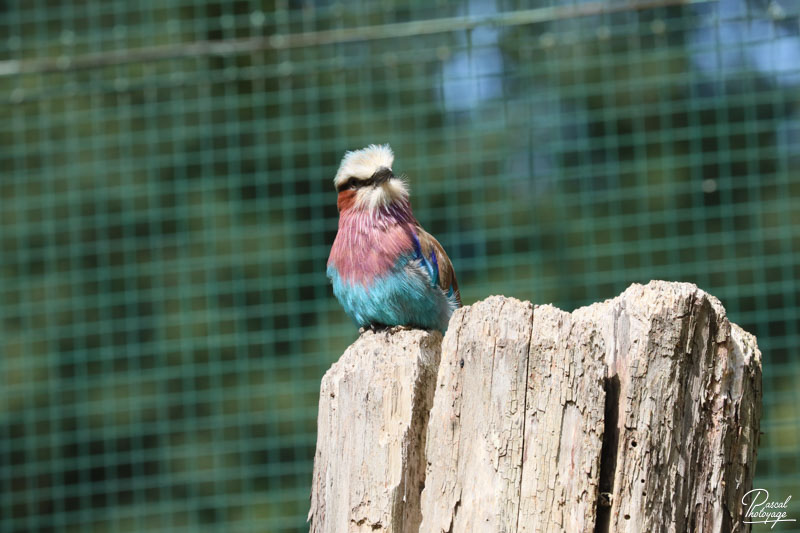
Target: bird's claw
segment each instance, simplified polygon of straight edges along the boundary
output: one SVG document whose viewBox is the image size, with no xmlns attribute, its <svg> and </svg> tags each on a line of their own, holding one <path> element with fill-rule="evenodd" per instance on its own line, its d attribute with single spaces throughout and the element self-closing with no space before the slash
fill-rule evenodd
<svg viewBox="0 0 800 533">
<path fill-rule="evenodd" d="M 401 331 L 409 331 L 415 329 L 411 326 L 405 325 L 400 325 L 388 326 L 380 324 L 371 324 L 364 327 L 359 327 L 359 336 L 367 331 L 374 333 L 384 332 L 388 334 L 392 334 Z"/>
<path fill-rule="evenodd" d="M 366 331 L 370 331 L 374 333 L 387 330 L 389 328 L 387 326 L 374 324 L 370 324 L 367 326 L 363 326 L 359 328 L 359 333 L 360 335 L 366 332 Z"/>
</svg>

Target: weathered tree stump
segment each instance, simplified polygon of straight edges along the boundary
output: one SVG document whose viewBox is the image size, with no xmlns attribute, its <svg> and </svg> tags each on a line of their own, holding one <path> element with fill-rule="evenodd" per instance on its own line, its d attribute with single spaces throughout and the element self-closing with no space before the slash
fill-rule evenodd
<svg viewBox="0 0 800 533">
<path fill-rule="evenodd" d="M 421 518 L 419 500 L 425 477 L 425 441 L 428 416 L 432 405 L 442 337 L 439 333 L 420 330 L 393 330 L 376 333 L 367 330 L 327 372 L 322 380 L 319 406 L 317 447 L 314 463 L 313 486 L 309 516 L 311 532 L 329 532 L 418 531 Z"/>
<path fill-rule="evenodd" d="M 312 531 L 479 532 L 587 531 L 744 531 L 742 498 L 753 482 L 761 405 L 760 353 L 753 337 L 728 321 L 719 301 L 688 283 L 652 282 L 645 286 L 633 285 L 619 297 L 568 313 L 549 306 L 536 306 L 510 298 L 492 297 L 455 312 L 441 347 L 441 362 L 434 385 L 439 337 L 419 331 L 363 335 L 323 378 L 310 517 Z M 388 397 L 409 399 L 400 416 L 386 406 Z"/>
</svg>

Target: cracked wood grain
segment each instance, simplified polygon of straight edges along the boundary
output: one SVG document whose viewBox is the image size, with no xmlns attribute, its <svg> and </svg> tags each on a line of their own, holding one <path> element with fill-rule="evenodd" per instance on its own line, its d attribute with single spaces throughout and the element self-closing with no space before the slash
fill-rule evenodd
<svg viewBox="0 0 800 533">
<path fill-rule="evenodd" d="M 720 301 L 691 284 L 659 282 L 632 286 L 613 300 L 577 310 L 572 314 L 581 319 L 592 321 L 605 340 L 605 361 L 608 376 L 619 379 L 618 447 L 608 530 L 617 532 L 654 531 L 749 531 L 750 527 L 742 523 L 742 496 L 753 485 L 761 409 L 761 356 L 754 337 L 728 321 Z"/>
<path fill-rule="evenodd" d="M 515 530 L 519 509 L 519 488 L 522 475 L 522 465 L 527 363 L 533 320 L 533 307 L 530 303 L 502 297 L 491 297 L 472 306 L 465 312 L 459 311 L 451 321 L 442 349 L 443 364 L 438 375 L 435 398 L 431 416 L 437 422 L 429 424 L 427 455 L 429 463 L 422 499 L 423 519 L 420 531 L 465 531 L 494 533 Z"/>
<path fill-rule="evenodd" d="M 379 332 L 365 331 L 323 377 L 320 390 L 317 447 L 315 456 L 310 509 L 308 516 L 311 533 L 378 532 L 410 533 L 419 531 L 420 515 L 419 498 L 424 478 L 426 460 L 424 454 L 427 421 L 433 398 L 434 387 L 440 355 L 441 335 L 437 332 L 399 329 Z"/>
<path fill-rule="evenodd" d="M 425 533 L 593 531 L 597 532 L 648 531 L 743 531 L 741 497 L 752 485 L 759 431 L 761 389 L 759 352 L 753 337 L 729 322 L 719 301 L 691 284 L 652 282 L 646 286 L 634 285 L 616 298 L 568 313 L 547 305 L 535 306 L 509 298 L 494 297 L 457 311 L 444 342 L 436 394 L 428 428 L 428 463 L 422 501 L 422 529 Z M 497 346 L 513 346 L 517 364 L 498 358 Z M 511 451 L 502 462 L 495 459 L 498 449 Z M 524 405 L 522 420 L 519 411 L 504 406 Z M 524 383 L 518 373 L 527 367 Z"/>
<path fill-rule="evenodd" d="M 525 460 L 521 491 L 519 532 L 591 531 L 594 527 L 598 494 L 605 400 L 603 384 L 606 369 L 597 354 L 603 352 L 603 339 L 594 331 L 592 322 L 579 320 L 570 314 L 550 306 L 538 306 L 534 309 L 533 338 L 531 345 L 527 390 L 529 407 L 526 411 Z"/>
<path fill-rule="evenodd" d="M 749 531 L 742 519 L 742 495 L 752 487 L 761 413 L 761 366 L 755 338 L 728 320 L 720 301 L 691 284 L 659 282 L 632 286 L 616 298 L 567 313 L 548 305 L 537 306 L 498 295 L 456 311 L 442 344 L 440 365 L 437 342 L 421 343 L 425 332 L 377 335 L 368 340 L 369 351 L 359 339 L 323 379 L 312 497 L 312 531 L 417 531 L 429 533 L 584 531 L 588 532 L 659 531 Z M 394 432 L 385 429 L 392 416 L 384 398 L 397 387 L 414 407 Z M 336 403 L 324 398 L 335 389 L 342 396 Z M 420 361 L 437 360 L 439 374 L 434 378 L 435 366 Z M 434 349 L 436 356 L 420 355 Z"/>
</svg>

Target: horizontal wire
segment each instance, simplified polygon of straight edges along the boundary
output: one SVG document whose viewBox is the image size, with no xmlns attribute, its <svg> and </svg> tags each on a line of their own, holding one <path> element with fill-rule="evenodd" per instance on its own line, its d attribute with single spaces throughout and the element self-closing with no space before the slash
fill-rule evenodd
<svg viewBox="0 0 800 533">
<path fill-rule="evenodd" d="M 465 16 L 348 28 L 344 28 L 280 35 L 225 40 L 201 41 L 118 50 L 74 56 L 68 56 L 0 61 L 0 77 L 8 77 L 17 75 L 85 70 L 125 64 L 207 56 L 226 56 L 270 50 L 275 50 L 417 36 L 468 30 L 483 26 L 508 27 L 621 12 L 653 9 L 678 5 L 714 3 L 719 0 L 645 0 L 645 1 L 611 4 L 601 1 L 571 6 L 556 6 L 501 13 L 477 17 Z"/>
</svg>

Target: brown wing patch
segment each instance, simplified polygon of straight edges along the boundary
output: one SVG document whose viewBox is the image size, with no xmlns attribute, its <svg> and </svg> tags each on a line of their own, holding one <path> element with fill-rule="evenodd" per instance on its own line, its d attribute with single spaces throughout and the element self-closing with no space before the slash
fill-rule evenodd
<svg viewBox="0 0 800 533">
<path fill-rule="evenodd" d="M 448 292 L 452 286 L 456 298 L 459 304 L 462 305 L 456 277 L 452 264 L 444 249 L 435 237 L 426 232 L 421 226 L 417 225 L 416 228 L 422 252 L 425 257 L 430 257 L 432 251 L 435 251 L 439 270 L 439 286 L 443 291 Z"/>
</svg>

